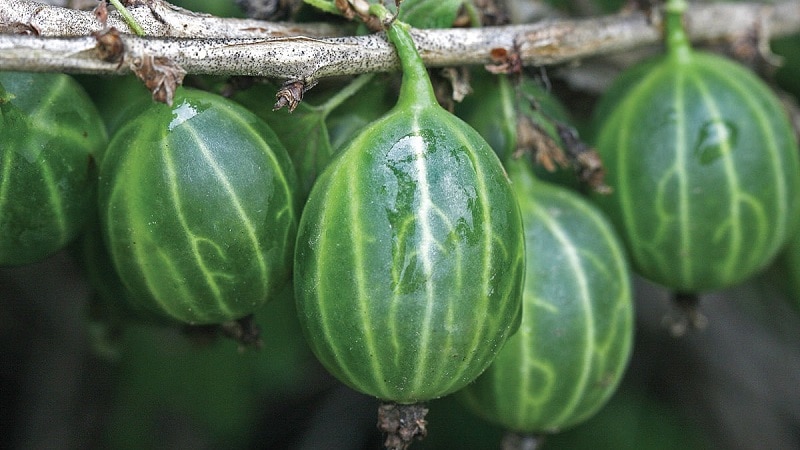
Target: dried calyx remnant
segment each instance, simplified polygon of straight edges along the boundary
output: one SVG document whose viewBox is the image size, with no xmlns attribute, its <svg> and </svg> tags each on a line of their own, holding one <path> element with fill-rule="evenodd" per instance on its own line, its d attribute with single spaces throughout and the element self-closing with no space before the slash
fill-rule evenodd
<svg viewBox="0 0 800 450">
<path fill-rule="evenodd" d="M 536 436 L 519 434 L 512 432 L 508 432 L 503 438 L 501 446 L 501 450 L 536 450 L 542 447 L 544 440 L 544 436 Z"/>
<path fill-rule="evenodd" d="M 423 405 L 418 403 L 412 404 L 399 404 L 391 402 L 381 403 L 378 412 L 378 427 L 386 436 L 384 444 L 385 448 L 391 450 L 404 450 L 408 448 L 415 439 L 423 439 L 427 433 L 427 424 L 425 417 L 429 409 Z"/>
<path fill-rule="evenodd" d="M 185 331 L 186 335 L 200 342 L 211 341 L 215 340 L 220 334 L 225 337 L 234 340 L 239 346 L 240 350 L 244 350 L 250 348 L 259 350 L 264 346 L 261 337 L 260 329 L 255 320 L 254 316 L 251 314 L 242 318 L 214 325 L 206 325 L 186 326 Z"/>
<path fill-rule="evenodd" d="M 694 293 L 688 293 L 676 292 L 673 296 L 674 311 L 663 318 L 663 323 L 674 337 L 682 337 L 692 330 L 703 330 L 708 324 L 708 319 L 700 310 L 700 296 Z"/>
</svg>

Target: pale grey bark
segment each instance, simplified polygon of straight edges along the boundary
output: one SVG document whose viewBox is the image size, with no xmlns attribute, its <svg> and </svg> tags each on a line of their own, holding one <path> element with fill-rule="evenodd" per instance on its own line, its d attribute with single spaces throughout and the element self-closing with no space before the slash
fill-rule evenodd
<svg viewBox="0 0 800 450">
<path fill-rule="evenodd" d="M 395 70 L 398 64 L 394 51 L 382 34 L 330 37 L 345 30 L 324 24 L 280 24 L 251 20 L 215 18 L 178 9 L 160 0 L 152 0 L 149 4 L 131 8 L 131 12 L 145 29 L 147 37 L 124 34 L 127 29 L 114 12 L 109 14 L 108 25 L 121 29 L 127 62 L 145 55 L 165 57 L 189 73 L 202 74 L 263 76 L 285 79 L 308 80 L 331 76 Z M 413 35 L 425 63 L 430 67 L 492 63 L 492 49 L 517 49 L 523 65 L 536 66 L 564 63 L 590 56 L 621 52 L 656 43 L 661 39 L 659 16 L 648 19 L 642 12 L 634 12 L 581 20 L 549 20 L 532 24 L 476 29 L 414 30 Z M 28 0 L 5 0 L 0 3 L 0 24 L 18 22 L 30 25 L 41 36 L 0 34 L 0 69 L 84 73 L 125 73 L 131 65 L 101 61 L 95 52 L 96 40 L 90 34 L 103 28 L 91 12 L 65 9 Z M 787 35 L 800 30 L 800 1 L 790 0 L 774 4 L 723 3 L 691 6 L 686 15 L 687 29 L 692 39 L 701 41 L 731 39 L 754 30 L 766 37 Z"/>
</svg>

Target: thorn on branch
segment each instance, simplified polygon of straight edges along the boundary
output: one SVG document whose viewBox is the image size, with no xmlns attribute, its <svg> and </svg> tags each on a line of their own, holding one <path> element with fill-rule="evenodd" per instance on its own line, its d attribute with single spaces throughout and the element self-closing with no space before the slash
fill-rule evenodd
<svg viewBox="0 0 800 450">
<path fill-rule="evenodd" d="M 124 44 L 117 29 L 112 27 L 113 28 L 107 28 L 93 33 L 93 35 L 97 41 L 96 50 L 98 58 L 104 61 L 114 63 L 118 62 L 121 63 L 123 59 L 125 49 Z"/>
<path fill-rule="evenodd" d="M 288 105 L 288 111 L 292 113 L 302 100 L 305 92 L 306 92 L 317 84 L 316 80 L 307 81 L 301 80 L 290 80 L 283 84 L 276 94 L 276 102 L 273 107 L 273 111 L 276 111 Z"/>
<path fill-rule="evenodd" d="M 108 16 L 108 9 L 106 1 L 102 1 L 93 9 L 93 13 L 100 23 L 106 28 Z"/>
<path fill-rule="evenodd" d="M 144 56 L 134 58 L 131 64 L 131 69 L 150 91 L 155 101 L 165 103 L 171 106 L 173 101 L 175 91 L 182 82 L 187 72 L 167 58 L 161 57 L 155 57 L 151 55 L 142 55 Z"/>
</svg>

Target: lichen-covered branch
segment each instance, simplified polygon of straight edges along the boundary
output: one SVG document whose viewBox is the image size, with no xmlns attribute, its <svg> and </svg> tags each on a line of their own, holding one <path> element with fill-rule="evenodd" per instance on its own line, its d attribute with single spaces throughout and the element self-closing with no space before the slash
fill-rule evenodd
<svg viewBox="0 0 800 450">
<path fill-rule="evenodd" d="M 263 76 L 285 79 L 308 80 L 331 76 L 395 70 L 399 65 L 392 47 L 382 34 L 331 37 L 342 30 L 322 24 L 296 25 L 247 20 L 214 18 L 177 9 L 159 0 L 149 0 L 146 5 L 130 8 L 149 36 L 139 37 L 124 33 L 127 29 L 117 16 L 109 13 L 108 26 L 119 27 L 127 59 L 153 54 L 168 59 L 188 73 L 203 74 Z M 634 12 L 581 20 L 549 20 L 533 24 L 473 29 L 413 30 L 412 34 L 427 66 L 435 67 L 492 63 L 492 50 L 503 49 L 517 53 L 524 65 L 535 66 L 562 63 L 590 56 L 619 52 L 655 43 L 661 39 L 660 17 Z M 125 73 L 131 65 L 104 61 L 98 57 L 97 39 L 90 34 L 103 28 L 92 13 L 41 5 L 36 9 L 31 0 L 4 0 L 0 5 L 0 24 L 26 23 L 39 32 L 40 36 L 0 34 L 0 69 L 94 73 Z M 757 28 L 765 37 L 786 35 L 800 31 L 800 1 L 790 0 L 771 5 L 761 4 L 725 3 L 692 6 L 686 14 L 688 33 L 693 40 L 731 39 Z"/>
</svg>

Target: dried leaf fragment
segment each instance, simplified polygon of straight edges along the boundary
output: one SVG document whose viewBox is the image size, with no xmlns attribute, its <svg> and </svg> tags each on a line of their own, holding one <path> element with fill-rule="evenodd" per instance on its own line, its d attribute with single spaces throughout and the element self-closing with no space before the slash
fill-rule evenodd
<svg viewBox="0 0 800 450">
<path fill-rule="evenodd" d="M 604 180 L 605 176 L 605 170 L 600 157 L 596 150 L 590 147 L 580 139 L 576 131 L 571 127 L 556 121 L 556 126 L 559 136 L 564 144 L 566 150 L 575 167 L 579 180 L 587 184 L 596 192 L 602 194 L 611 194 L 612 188 L 605 184 Z"/>
<path fill-rule="evenodd" d="M 531 150 L 537 164 L 544 167 L 549 172 L 554 172 L 558 167 L 567 168 L 570 164 L 564 152 L 559 145 L 546 131 L 527 116 L 519 116 L 517 122 L 517 149 L 515 153 L 518 156 Z"/>
<path fill-rule="evenodd" d="M 163 57 L 155 57 L 151 55 L 145 55 L 143 56 L 134 58 L 131 64 L 131 69 L 150 91 L 155 101 L 165 103 L 171 106 L 173 101 L 175 91 L 182 82 L 187 72 L 167 58 Z"/>
<path fill-rule="evenodd" d="M 469 78 L 469 72 L 466 67 L 448 67 L 442 69 L 441 72 L 442 77 L 449 81 L 452 89 L 452 101 L 460 102 L 468 95 L 472 93 L 472 89 Z"/>
</svg>

